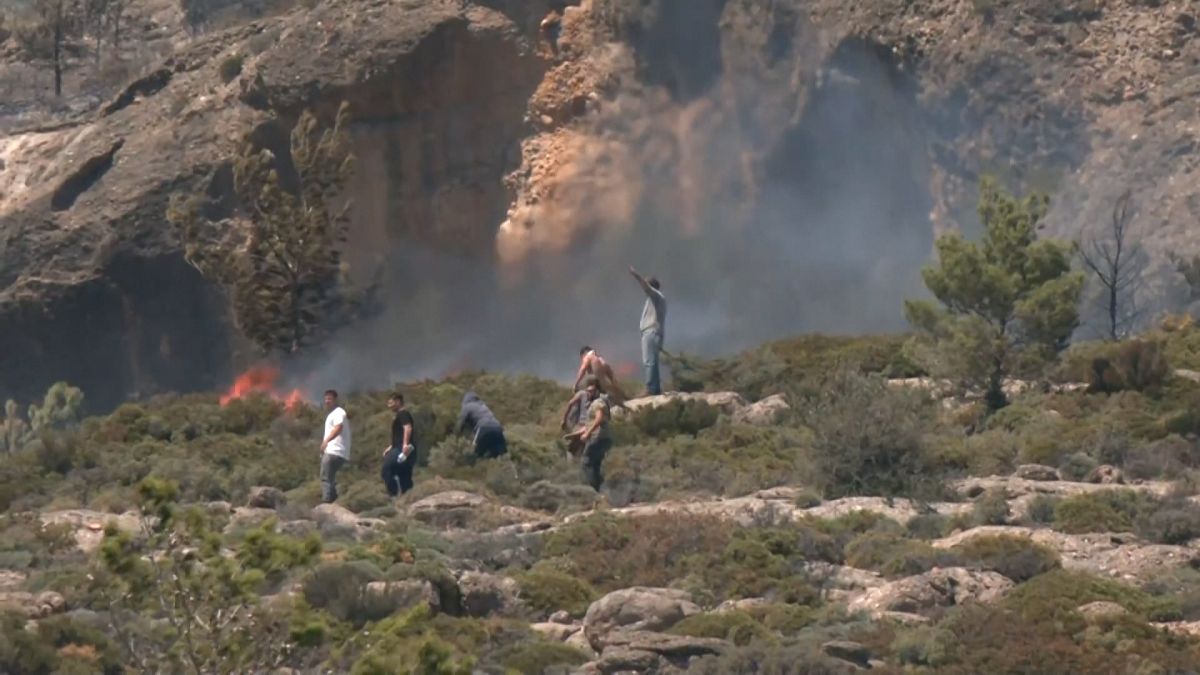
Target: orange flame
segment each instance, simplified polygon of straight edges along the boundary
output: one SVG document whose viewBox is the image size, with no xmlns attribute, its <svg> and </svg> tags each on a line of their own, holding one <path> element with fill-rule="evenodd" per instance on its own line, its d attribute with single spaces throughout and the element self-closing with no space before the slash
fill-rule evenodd
<svg viewBox="0 0 1200 675">
<path fill-rule="evenodd" d="M 275 400 L 282 402 L 288 411 L 294 410 L 303 401 L 303 393 L 298 389 L 293 389 L 288 394 L 283 394 L 276 390 L 275 386 L 280 374 L 279 369 L 272 366 L 255 366 L 239 375 L 226 393 L 220 397 L 219 402 L 221 406 L 227 405 L 233 400 L 243 398 L 251 394 L 263 394 Z"/>
</svg>

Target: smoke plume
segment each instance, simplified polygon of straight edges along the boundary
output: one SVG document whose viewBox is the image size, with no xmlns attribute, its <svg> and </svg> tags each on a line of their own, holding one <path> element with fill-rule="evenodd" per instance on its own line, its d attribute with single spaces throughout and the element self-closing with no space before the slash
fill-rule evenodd
<svg viewBox="0 0 1200 675">
<path fill-rule="evenodd" d="M 384 309 L 379 317 L 341 332 L 329 350 L 313 359 L 307 370 L 312 387 L 382 386 L 394 381 L 442 375 L 464 369 L 530 372 L 562 380 L 572 377 L 580 344 L 594 345 L 615 364 L 639 361 L 638 320 L 645 297 L 627 272 L 629 265 L 661 279 L 669 304 L 665 347 L 671 352 L 726 353 L 801 332 L 854 333 L 902 329 L 902 299 L 922 293 L 918 271 L 931 250 L 928 142 L 910 81 L 868 45 L 851 41 L 838 50 L 814 77 L 759 82 L 748 72 L 718 72 L 707 92 L 682 100 L 668 87 L 626 76 L 583 118 L 527 141 L 528 176 L 522 189 L 537 189 L 536 199 L 518 199 L 487 252 L 451 251 L 424 240 L 407 239 L 391 243 L 385 262 Z M 619 70 L 634 72 L 632 54 L 616 51 Z"/>
</svg>

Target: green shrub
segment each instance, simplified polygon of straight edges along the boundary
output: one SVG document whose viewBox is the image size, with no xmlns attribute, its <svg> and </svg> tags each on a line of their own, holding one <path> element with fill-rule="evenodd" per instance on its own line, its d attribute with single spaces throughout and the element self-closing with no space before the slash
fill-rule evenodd
<svg viewBox="0 0 1200 675">
<path fill-rule="evenodd" d="M 972 519 L 975 525 L 1005 525 L 1008 521 L 1010 512 L 1004 488 L 998 488 L 987 491 L 975 501 L 972 511 Z"/>
<path fill-rule="evenodd" d="M 905 526 L 905 530 L 908 536 L 918 539 L 928 540 L 941 538 L 952 531 L 950 518 L 944 515 L 936 513 L 919 515 L 909 520 Z"/>
<path fill-rule="evenodd" d="M 741 646 L 757 641 L 771 639 L 772 633 L 765 626 L 749 614 L 741 611 L 730 611 L 698 614 L 685 618 L 668 631 L 673 634 L 696 637 L 724 639 Z"/>
<path fill-rule="evenodd" d="M 845 551 L 846 564 L 852 567 L 873 570 L 892 578 L 909 576 L 924 573 L 936 567 L 954 566 L 959 563 L 954 553 L 947 550 L 934 548 L 927 543 L 903 538 L 895 535 L 873 532 L 864 534 L 850 542 Z"/>
<path fill-rule="evenodd" d="M 1090 393 L 1113 393 L 1121 391 L 1155 391 L 1162 387 L 1172 373 L 1162 341 L 1155 339 L 1132 339 L 1114 343 L 1094 343 L 1074 346 L 1064 359 L 1072 380 L 1086 382 Z"/>
<path fill-rule="evenodd" d="M 347 563 L 326 563 L 316 568 L 303 582 L 302 591 L 305 601 L 314 608 L 323 609 L 339 620 L 348 621 L 358 625 L 387 615 L 390 610 L 381 600 L 368 595 L 364 587 L 370 582 L 382 580 L 384 573 L 372 564 L 361 561 Z"/>
<path fill-rule="evenodd" d="M 573 616 L 581 616 L 598 596 L 595 590 L 586 582 L 571 575 L 542 565 L 516 577 L 521 589 L 521 596 L 529 607 L 545 615 L 564 609 Z"/>
<path fill-rule="evenodd" d="M 320 537 L 314 533 L 303 539 L 274 533 L 274 522 L 270 521 L 262 526 L 247 532 L 237 549 L 238 560 L 248 569 L 256 569 L 262 571 L 268 580 L 279 580 L 283 574 L 295 568 L 311 563 L 321 553 L 322 545 Z"/>
<path fill-rule="evenodd" d="M 543 673 L 553 666 L 578 666 L 588 661 L 587 656 L 579 650 L 566 644 L 551 642 L 535 642 L 515 645 L 501 650 L 495 659 L 512 672 L 523 673 Z"/>
<path fill-rule="evenodd" d="M 562 556 L 571 560 L 582 578 L 603 592 L 634 586 L 666 586 L 682 575 L 686 557 L 711 554 L 724 550 L 734 530 L 728 522 L 712 517 L 667 514 L 636 518 L 623 518 L 599 514 L 569 524 L 553 532 L 545 542 L 544 555 L 548 557 Z"/>
<path fill-rule="evenodd" d="M 1001 535 L 973 537 L 953 549 L 964 564 L 994 571 L 1020 583 L 1039 575 L 1061 567 L 1059 556 L 1056 552 L 1025 537 Z"/>
<path fill-rule="evenodd" d="M 1064 499 L 1055 506 L 1054 528 L 1065 533 L 1076 534 L 1099 532 L 1129 532 L 1145 498 L 1131 490 L 1106 490 L 1076 495 Z"/>
<path fill-rule="evenodd" d="M 638 411 L 633 417 L 633 423 L 641 433 L 652 438 L 667 438 L 679 435 L 695 436 L 701 431 L 715 425 L 719 416 L 718 409 L 701 400 L 680 400 L 676 399 L 662 406 L 652 407 L 648 406 Z"/>
<path fill-rule="evenodd" d="M 1040 621 L 1065 619 L 1069 615 L 1077 617 L 1075 610 L 1082 605 L 1097 601 L 1110 601 L 1122 606 L 1127 610 L 1150 620 L 1161 621 L 1175 620 L 1179 615 L 1178 603 L 1169 598 L 1157 598 L 1146 592 L 1110 579 L 1060 569 L 1041 574 L 1016 587 L 1002 602 L 1005 607 L 1013 610 L 1023 617 Z"/>
<path fill-rule="evenodd" d="M 1026 520 L 1032 524 L 1043 525 L 1051 524 L 1054 520 L 1057 506 L 1061 500 L 1055 496 L 1040 494 L 1035 496 L 1029 503 L 1026 515 Z"/>
<path fill-rule="evenodd" d="M 950 646 L 956 641 L 954 634 L 946 630 L 928 626 L 921 626 L 901 632 L 890 647 L 901 665 L 907 665 L 937 667 L 945 665 L 950 661 Z"/>
<path fill-rule="evenodd" d="M 1173 500 L 1162 504 L 1152 511 L 1140 515 L 1134 522 L 1134 531 L 1138 536 L 1157 543 L 1179 545 L 1200 537 L 1200 507 L 1187 500 Z"/>
<path fill-rule="evenodd" d="M 1064 480 L 1081 481 L 1085 479 L 1087 475 L 1099 465 L 1097 461 L 1085 453 L 1073 453 L 1062 460 L 1058 467 L 1060 474 Z"/>
<path fill-rule="evenodd" d="M 242 71 L 245 59 L 244 55 L 239 53 L 235 53 L 224 58 L 219 65 L 219 71 L 220 77 L 223 83 L 229 83 L 240 75 Z"/>
<path fill-rule="evenodd" d="M 922 448 L 923 429 L 931 420 L 931 403 L 922 393 L 889 387 L 882 379 L 843 372 L 834 375 L 805 409 L 805 424 L 813 430 L 812 458 L 816 478 L 826 496 L 865 495 L 893 496 L 926 493 L 938 486 L 935 467 L 929 466 Z"/>
</svg>

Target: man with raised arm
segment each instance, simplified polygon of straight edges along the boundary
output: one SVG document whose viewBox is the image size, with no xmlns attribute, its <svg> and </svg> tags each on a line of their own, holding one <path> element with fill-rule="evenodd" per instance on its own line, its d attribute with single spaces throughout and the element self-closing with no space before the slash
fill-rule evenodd
<svg viewBox="0 0 1200 675">
<path fill-rule="evenodd" d="M 659 358 L 663 343 L 666 314 L 666 301 L 659 281 L 656 277 L 645 278 L 631 266 L 630 272 L 642 289 L 647 297 L 643 310 L 639 328 L 641 336 L 641 348 L 646 387 L 646 395 L 658 395 L 662 393 L 659 369 Z"/>
</svg>

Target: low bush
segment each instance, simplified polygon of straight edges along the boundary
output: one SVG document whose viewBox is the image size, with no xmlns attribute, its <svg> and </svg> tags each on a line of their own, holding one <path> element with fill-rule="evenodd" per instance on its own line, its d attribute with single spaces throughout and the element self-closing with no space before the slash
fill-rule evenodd
<svg viewBox="0 0 1200 675">
<path fill-rule="evenodd" d="M 563 609 L 573 616 L 581 616 L 598 595 L 591 585 L 575 576 L 554 569 L 542 564 L 516 577 L 525 604 L 544 616 Z"/>
<path fill-rule="evenodd" d="M 1162 387 L 1172 373 L 1163 342 L 1157 339 L 1132 339 L 1119 342 L 1085 343 L 1075 345 L 1064 355 L 1063 360 L 1066 377 L 1073 381 L 1086 382 L 1090 393 L 1113 393 L 1121 391 L 1156 391 Z"/>
<path fill-rule="evenodd" d="M 972 521 L 976 526 L 995 525 L 1003 525 L 1007 524 L 1010 514 L 1007 498 L 1004 488 L 998 488 L 987 491 L 976 500 L 972 509 Z"/>
<path fill-rule="evenodd" d="M 581 577 L 603 592 L 634 586 L 666 586 L 681 576 L 688 556 L 712 556 L 724 550 L 732 535 L 733 527 L 719 518 L 668 514 L 637 518 L 623 518 L 600 514 L 570 524 L 552 533 L 546 541 L 543 554 L 548 557 L 564 557 L 570 559 Z"/>
<path fill-rule="evenodd" d="M 542 641 L 514 645 L 500 649 L 493 658 L 511 672 L 522 673 L 539 673 L 554 672 L 547 670 L 558 665 L 566 673 L 567 667 L 580 665 L 588 661 L 588 657 L 578 649 L 562 643 Z"/>
<path fill-rule="evenodd" d="M 1072 496 L 1064 499 L 1056 505 L 1053 525 L 1055 529 L 1066 533 L 1077 534 L 1099 532 L 1123 532 L 1132 530 L 1133 522 L 1148 499 L 1131 490 L 1106 490 Z"/>
<path fill-rule="evenodd" d="M 222 60 L 219 66 L 219 73 L 223 83 L 229 83 L 240 75 L 242 71 L 245 58 L 241 53 L 229 55 Z"/>
<path fill-rule="evenodd" d="M 1097 601 L 1109 601 L 1120 605 L 1130 612 L 1150 620 L 1159 621 L 1176 620 L 1180 614 L 1179 606 L 1173 599 L 1156 597 L 1140 589 L 1112 580 L 1077 572 L 1072 572 L 1060 569 L 1041 574 L 1018 586 L 1002 602 L 1003 606 L 1014 611 L 1028 620 L 1044 621 L 1073 619 L 1081 622 L 1075 610 L 1082 605 Z"/>
<path fill-rule="evenodd" d="M 1058 553 L 1025 537 L 1001 535 L 972 537 L 952 550 L 965 565 L 995 571 L 1019 583 L 1061 567 L 1061 562 Z"/>
<path fill-rule="evenodd" d="M 1179 545 L 1200 537 L 1200 506 L 1186 499 L 1176 499 L 1162 502 L 1154 510 L 1139 514 L 1134 523 L 1134 532 L 1139 536 L 1155 543 Z"/>
<path fill-rule="evenodd" d="M 664 405 L 653 407 L 645 407 L 633 415 L 633 423 L 644 436 L 660 439 L 680 435 L 695 436 L 700 432 L 714 425 L 719 417 L 718 409 L 701 400 L 673 400 Z"/>
<path fill-rule="evenodd" d="M 358 625 L 387 616 L 391 608 L 381 599 L 367 594 L 365 588 L 369 582 L 382 580 L 385 574 L 376 567 L 364 561 L 355 561 L 347 563 L 327 563 L 318 567 L 303 581 L 302 592 L 306 602 L 313 607 L 324 610 L 337 619 Z"/>
<path fill-rule="evenodd" d="M 956 566 L 959 561 L 953 552 L 932 547 L 928 543 L 909 539 L 890 534 L 872 532 L 864 534 L 850 542 L 845 551 L 846 564 L 852 567 L 873 570 L 892 578 L 904 577 L 924 573 L 936 567 Z"/>
<path fill-rule="evenodd" d="M 1057 507 L 1061 499 L 1051 495 L 1040 494 L 1035 496 L 1029 502 L 1025 516 L 1025 521 L 1031 524 L 1038 525 L 1048 525 L 1053 523 Z"/>
<path fill-rule="evenodd" d="M 804 423 L 813 431 L 812 458 L 815 479 L 827 497 L 851 495 L 872 495 L 895 496 L 921 494 L 928 495 L 941 487 L 935 467 L 929 464 L 922 445 L 924 431 L 931 419 L 932 405 L 923 393 L 892 388 L 883 380 L 840 371 L 832 376 L 821 391 L 805 406 Z"/>
<path fill-rule="evenodd" d="M 740 611 L 729 611 L 698 614 L 685 618 L 668 631 L 673 634 L 697 637 L 725 639 L 740 647 L 756 641 L 770 640 L 774 634 L 748 613 Z"/>
</svg>

